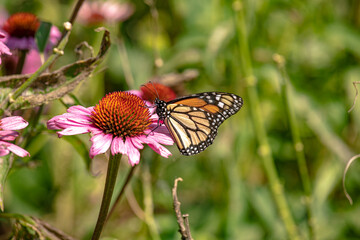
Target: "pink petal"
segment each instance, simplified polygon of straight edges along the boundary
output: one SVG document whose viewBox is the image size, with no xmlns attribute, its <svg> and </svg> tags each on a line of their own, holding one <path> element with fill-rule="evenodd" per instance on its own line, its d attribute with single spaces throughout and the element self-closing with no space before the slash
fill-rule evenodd
<svg viewBox="0 0 360 240">
<path fill-rule="evenodd" d="M 34 73 L 42 64 L 41 58 L 39 53 L 38 50 L 34 49 L 32 49 L 26 54 L 26 58 L 23 66 L 22 73 L 23 74 L 25 74 Z"/>
<path fill-rule="evenodd" d="M 4 147 L 0 145 L 0 157 L 3 156 L 7 155 L 11 152 L 6 148 L 4 148 Z"/>
<path fill-rule="evenodd" d="M 131 140 L 134 146 L 139 149 L 143 149 L 143 144 L 142 146 L 143 141 L 140 141 L 142 140 L 138 138 L 142 136 L 137 136 L 139 137 L 132 137 Z"/>
<path fill-rule="evenodd" d="M 6 44 L 9 48 L 10 49 L 18 49 L 27 50 L 32 49 L 36 47 L 35 38 L 33 37 L 20 37 L 22 38 L 15 37 L 11 37 L 11 36 L 6 40 Z"/>
<path fill-rule="evenodd" d="M 3 154 L 9 151 L 10 151 L 17 155 L 21 157 L 30 156 L 30 154 L 25 150 L 18 146 L 14 144 L 2 141 L 0 141 L 0 149 L 2 149 L 2 151 L 0 150 L 2 153 Z"/>
<path fill-rule="evenodd" d="M 23 119 L 22 117 L 18 116 L 14 116 L 12 117 L 7 117 L 0 120 L 0 128 L 4 130 L 17 130 L 25 128 L 27 125 L 28 127 L 28 122 Z"/>
<path fill-rule="evenodd" d="M 128 90 L 130 91 L 125 91 L 127 92 L 137 96 L 141 98 L 142 96 L 142 95 L 141 91 L 137 90 Z"/>
<path fill-rule="evenodd" d="M 133 145 L 130 139 L 130 138 L 127 137 L 125 143 L 125 147 L 127 151 L 127 153 L 129 160 L 129 165 L 130 163 L 132 167 L 140 162 L 140 153 L 137 148 Z"/>
<path fill-rule="evenodd" d="M 174 141 L 170 134 L 166 128 L 159 127 L 154 131 L 148 134 L 146 138 L 148 139 L 144 139 L 144 136 L 141 137 L 141 140 L 146 143 L 150 142 L 157 142 L 161 144 L 169 145 L 173 145 L 174 143 Z"/>
<path fill-rule="evenodd" d="M 125 144 L 122 138 L 120 137 L 115 137 L 112 142 L 111 147 L 111 153 L 114 155 L 121 153 L 122 154 L 126 154 L 126 151 Z"/>
<path fill-rule="evenodd" d="M 65 129 L 64 130 L 57 133 L 59 137 L 61 137 L 65 135 L 73 135 L 82 134 L 90 132 L 89 128 L 87 127 L 69 127 Z"/>
<path fill-rule="evenodd" d="M 8 145 L 8 149 L 15 154 L 21 157 L 30 156 L 30 154 L 25 150 L 20 147 L 16 146 L 18 145 L 12 144 L 9 147 Z"/>
<path fill-rule="evenodd" d="M 148 144 L 150 148 L 152 148 L 155 152 L 159 154 L 163 157 L 169 158 L 167 157 L 172 155 L 170 151 L 166 148 L 160 144 L 156 143 L 151 143 L 153 144 Z"/>
<path fill-rule="evenodd" d="M 150 137 L 149 138 L 150 134 L 148 137 L 142 136 L 139 137 L 140 140 L 147 144 L 157 153 L 164 157 L 167 157 L 171 155 L 171 152 L 168 150 L 163 146 L 159 143 L 158 138 Z"/>
<path fill-rule="evenodd" d="M 70 113 L 67 113 L 57 116 L 54 117 L 47 122 L 47 125 L 48 129 L 54 130 L 65 129 L 69 127 L 88 127 L 92 126 L 91 120 L 90 117 L 82 115 L 78 115 Z"/>
<path fill-rule="evenodd" d="M 50 32 L 49 40 L 52 46 L 56 45 L 61 36 L 61 32 L 60 31 L 56 26 L 52 26 Z"/>
<path fill-rule="evenodd" d="M 159 118 L 157 114 L 156 113 L 152 113 L 151 117 L 149 118 L 155 122 L 157 122 L 157 121 Z"/>
<path fill-rule="evenodd" d="M 80 105 L 74 105 L 76 106 L 72 106 L 66 110 L 68 111 L 66 112 L 71 113 L 83 115 L 87 115 L 90 116 L 91 112 L 93 111 L 94 107 L 90 107 L 86 108 Z"/>
<path fill-rule="evenodd" d="M 0 42 L 0 55 L 2 54 L 11 55 L 12 55 L 12 54 L 7 46 L 1 41 Z"/>
<path fill-rule="evenodd" d="M 7 131 L 0 131 L 0 140 L 7 141 L 11 141 L 15 140 L 15 139 L 19 134 L 18 132 L 9 130 L 5 130 Z"/>
<path fill-rule="evenodd" d="M 104 153 L 108 150 L 111 144 L 113 136 L 110 134 L 106 134 L 103 133 L 95 135 L 89 140 L 93 143 L 90 149 L 90 157 L 92 158 L 96 155 Z"/>
</svg>

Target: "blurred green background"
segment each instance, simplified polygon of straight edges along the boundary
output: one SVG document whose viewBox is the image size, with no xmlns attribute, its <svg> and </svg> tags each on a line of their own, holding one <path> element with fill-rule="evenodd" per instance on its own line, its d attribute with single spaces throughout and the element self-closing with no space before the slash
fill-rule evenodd
<svg viewBox="0 0 360 240">
<path fill-rule="evenodd" d="M 173 155 L 168 159 L 159 157 L 147 146 L 142 153 L 141 161 L 126 195 L 109 221 L 102 235 L 103 239 L 181 239 L 172 205 L 171 189 L 175 178 L 182 177 L 184 181 L 179 183 L 178 195 L 183 213 L 188 213 L 192 235 L 196 240 L 229 239 L 287 239 L 287 235 L 276 207 L 260 157 L 246 91 L 247 85 L 242 72 L 236 18 L 233 8 L 233 1 L 217 0 L 156 1 L 153 6 L 150 0 L 134 0 L 135 13 L 121 24 L 102 24 L 110 30 L 113 44 L 105 60 L 88 80 L 73 92 L 85 106 L 94 106 L 108 91 L 136 89 L 156 75 L 184 72 L 189 69 L 196 69 L 200 75 L 195 79 L 185 83 L 186 94 L 209 91 L 222 91 L 236 93 L 244 98 L 244 107 L 221 126 L 214 144 L 203 153 L 190 157 L 180 155 L 175 145 L 169 148 Z M 242 1 L 253 71 L 256 78 L 261 110 L 279 177 L 299 232 L 305 239 L 309 237 L 303 188 L 297 163 L 283 97 L 280 93 L 280 73 L 272 54 L 279 53 L 286 59 L 286 70 L 291 83 L 291 97 L 303 144 L 312 187 L 312 204 L 316 239 L 360 239 L 360 233 L 360 163 L 355 161 L 348 172 L 346 186 L 354 201 L 352 206 L 344 196 L 341 179 L 346 162 L 359 151 L 360 102 L 348 113 L 356 94 L 352 82 L 360 80 L 360 2 L 355 0 L 253 1 Z M 107 160 L 105 156 L 96 156 L 89 171 L 83 158 L 65 138 L 58 139 L 55 133 L 44 132 L 33 139 L 28 149 L 32 158 L 18 159 L 8 178 L 5 188 L 5 212 L 36 216 L 77 239 L 89 239 L 95 225 L 102 194 Z M 69 18 L 76 1 L 1 0 L 2 5 L 9 14 L 21 11 L 31 12 L 59 27 Z M 76 58 L 73 50 L 78 43 L 85 40 L 97 50 L 103 34 L 93 31 L 97 26 L 87 26 L 76 21 L 65 52 L 54 68 L 73 62 Z M 46 113 L 41 120 L 42 125 L 54 115 L 65 113 L 66 109 L 58 101 L 47 105 Z M 124 158 L 121 164 L 118 185 L 119 189 L 130 167 Z M 126 82 L 126 64 L 129 68 L 134 82 Z M 79 136 L 89 146 L 89 135 Z M 156 58 L 161 58 L 163 63 L 159 67 L 154 64 Z M 151 13 L 151 9 L 158 11 L 158 20 Z M 127 56 L 123 62 L 124 48 Z"/>
</svg>

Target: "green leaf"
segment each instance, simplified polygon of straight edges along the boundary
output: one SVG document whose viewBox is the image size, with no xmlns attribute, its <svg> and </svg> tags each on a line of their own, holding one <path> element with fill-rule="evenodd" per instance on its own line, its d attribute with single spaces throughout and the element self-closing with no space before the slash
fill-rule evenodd
<svg viewBox="0 0 360 240">
<path fill-rule="evenodd" d="M 51 23 L 47 22 L 41 22 L 40 26 L 37 31 L 35 35 L 36 42 L 39 52 L 44 52 L 47 42 L 49 38 L 50 32 L 52 25 Z"/>
</svg>

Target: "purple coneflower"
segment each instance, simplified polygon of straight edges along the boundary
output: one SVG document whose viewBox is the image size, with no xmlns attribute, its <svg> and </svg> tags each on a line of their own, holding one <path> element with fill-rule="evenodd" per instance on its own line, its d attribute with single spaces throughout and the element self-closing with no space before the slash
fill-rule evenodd
<svg viewBox="0 0 360 240">
<path fill-rule="evenodd" d="M 157 125 L 158 118 L 156 114 L 151 115 L 149 109 L 141 98 L 129 92 L 114 92 L 107 95 L 94 107 L 73 106 L 68 109 L 67 113 L 54 117 L 47 122 L 48 129 L 63 130 L 59 132 L 57 136 L 82 134 L 90 132 L 92 136 L 90 140 L 92 143 L 90 150 L 90 157 L 92 158 L 96 155 L 104 153 L 110 149 L 113 156 L 120 153 L 127 155 L 129 159 L 129 163 L 133 166 L 139 163 L 140 159 L 140 154 L 139 149 L 143 149 L 143 144 L 149 145 L 152 149 L 163 157 L 167 157 L 171 155 L 170 151 L 160 144 L 169 145 L 173 145 L 173 140 L 165 126 L 159 126 L 156 131 L 152 131 Z"/>
<path fill-rule="evenodd" d="M 19 51 L 26 51 L 27 53 L 22 70 L 23 74 L 35 72 L 42 64 L 39 52 L 38 51 L 35 40 L 35 35 L 40 25 L 40 21 L 37 16 L 31 13 L 21 12 L 11 15 L 3 24 L 2 29 L 6 35 L 6 40 L 4 42 L 14 54 L 12 57 L 5 58 L 4 61 L 7 66 L 7 74 L 12 74 L 16 71 L 12 68 L 17 65 L 18 59 L 18 55 Z M 50 32 L 49 39 L 45 52 L 47 52 L 56 44 L 58 40 L 62 36 L 58 28 L 52 25 Z"/>
<path fill-rule="evenodd" d="M 91 2 L 85 1 L 80 10 L 78 16 L 79 21 L 87 25 L 95 25 L 103 23 L 115 23 L 126 20 L 134 11 L 133 5 L 126 3 L 121 4 L 121 3 L 109 1 L 104 2 L 102 1 L 95 1 Z"/>
<path fill-rule="evenodd" d="M 17 155 L 21 157 L 30 156 L 30 154 L 25 150 L 21 148 L 16 145 L 9 142 L 7 141 L 14 141 L 15 139 L 19 134 L 19 133 L 13 130 L 17 130 L 25 128 L 28 124 L 29 123 L 22 118 L 23 117 L 17 116 L 12 116 L 14 117 L 9 117 L 1 119 L 0 120 L 0 156 L 4 156 L 12 152 Z"/>
<path fill-rule="evenodd" d="M 10 16 L 4 24 L 2 29 L 8 34 L 7 45 L 10 49 L 28 50 L 35 47 L 35 34 L 38 29 L 40 25 L 40 22 L 36 16 L 36 15 L 29 13 L 22 12 L 20 13 L 16 13 Z"/>
</svg>

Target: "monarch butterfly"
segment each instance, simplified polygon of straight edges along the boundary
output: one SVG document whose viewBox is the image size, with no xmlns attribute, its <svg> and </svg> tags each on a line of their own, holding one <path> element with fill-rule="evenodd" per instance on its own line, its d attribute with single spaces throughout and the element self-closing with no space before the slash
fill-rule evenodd
<svg viewBox="0 0 360 240">
<path fill-rule="evenodd" d="M 217 129 L 225 120 L 239 111 L 243 104 L 243 99 L 235 94 L 220 92 L 204 92 L 175 99 L 167 102 L 156 98 L 154 102 L 159 121 L 163 121 L 176 143 L 181 154 L 189 156 L 200 153 L 212 144 L 217 134 Z"/>
</svg>

